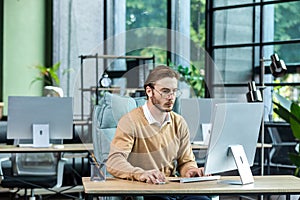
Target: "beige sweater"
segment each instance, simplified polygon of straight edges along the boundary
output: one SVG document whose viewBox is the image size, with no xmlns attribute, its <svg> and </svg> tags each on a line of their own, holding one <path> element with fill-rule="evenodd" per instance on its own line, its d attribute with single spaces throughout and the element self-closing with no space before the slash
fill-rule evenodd
<svg viewBox="0 0 300 200">
<path fill-rule="evenodd" d="M 186 122 L 181 116 L 173 112 L 170 113 L 171 122 L 161 127 L 154 125 L 150 125 L 145 117 L 142 107 L 138 107 L 125 115 L 120 120 L 114 138 L 110 146 L 110 153 L 106 164 L 108 172 L 114 176 L 119 178 L 139 180 L 140 175 L 146 170 L 157 169 L 164 172 L 166 176 L 173 176 L 177 170 L 183 176 L 189 168 L 197 168 L 194 155 L 191 148 L 188 129 Z"/>
</svg>

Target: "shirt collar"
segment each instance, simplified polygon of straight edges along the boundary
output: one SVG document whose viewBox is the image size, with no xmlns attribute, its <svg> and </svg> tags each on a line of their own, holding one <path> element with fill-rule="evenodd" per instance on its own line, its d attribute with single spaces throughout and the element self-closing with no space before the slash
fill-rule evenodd
<svg viewBox="0 0 300 200">
<path fill-rule="evenodd" d="M 163 126 L 166 124 L 172 123 L 171 122 L 170 114 L 171 113 L 167 112 L 167 115 L 164 122 L 162 123 L 164 124 L 160 124 L 160 122 L 159 122 L 156 120 L 155 120 L 150 111 L 147 105 L 147 102 L 142 106 L 144 114 L 149 124 L 154 124 L 162 127 Z"/>
</svg>

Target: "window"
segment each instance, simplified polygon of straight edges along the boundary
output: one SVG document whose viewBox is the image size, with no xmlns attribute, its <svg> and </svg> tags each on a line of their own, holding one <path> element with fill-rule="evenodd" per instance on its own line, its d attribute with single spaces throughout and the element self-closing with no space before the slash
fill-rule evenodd
<svg viewBox="0 0 300 200">
<path fill-rule="evenodd" d="M 130 0 L 126 0 L 126 55 L 133 55 L 150 56 L 155 55 L 156 63 L 166 63 L 167 59 L 167 54 L 165 50 L 167 47 L 167 30 L 167 0 L 157 1 L 148 1 Z"/>
<path fill-rule="evenodd" d="M 195 52 L 193 46 L 197 49 L 202 49 L 204 52 L 205 44 L 205 37 L 206 39 L 205 32 L 205 0 L 191 0 L 190 4 L 190 26 L 191 54 L 191 62 L 200 69 L 204 69 L 205 65 L 204 60 L 204 53 L 203 55 L 200 50 Z"/>
<path fill-rule="evenodd" d="M 300 49 L 300 39 L 299 30 L 300 24 L 299 17 L 300 1 L 249 1 L 245 0 L 241 1 L 213 1 L 207 1 L 207 43 L 206 47 L 216 64 L 215 68 L 208 66 L 206 70 L 212 71 L 208 80 L 211 80 L 210 85 L 213 96 L 224 95 L 223 92 L 230 96 L 245 98 L 245 94 L 248 90 L 246 83 L 254 79 L 258 85 L 264 84 L 260 78 L 260 67 L 263 63 L 266 68 L 264 78 L 264 83 L 268 86 L 264 93 L 264 98 L 270 108 L 273 89 L 294 100 L 298 100 L 299 96 L 298 85 L 300 86 L 300 81 L 297 72 L 300 68 L 300 60 L 297 55 Z M 270 55 L 278 53 L 280 58 L 284 60 L 288 68 L 288 75 L 282 78 L 273 78 L 268 70 Z"/>
</svg>

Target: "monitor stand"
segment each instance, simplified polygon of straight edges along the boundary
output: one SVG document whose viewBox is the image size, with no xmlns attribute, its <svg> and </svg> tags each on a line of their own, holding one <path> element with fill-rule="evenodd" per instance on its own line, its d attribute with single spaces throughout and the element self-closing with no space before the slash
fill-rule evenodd
<svg viewBox="0 0 300 200">
<path fill-rule="evenodd" d="M 240 181 L 236 181 L 228 182 L 231 184 L 236 184 L 243 185 L 247 184 L 254 183 L 254 179 L 251 171 L 250 166 L 247 159 L 244 149 L 242 145 L 233 145 L 229 146 L 229 152 L 231 152 L 233 156 L 240 176 Z"/>
<path fill-rule="evenodd" d="M 49 131 L 49 124 L 33 124 L 32 128 L 33 136 L 33 147 L 48 147 L 50 146 Z"/>
<path fill-rule="evenodd" d="M 35 148 L 49 147 L 51 146 L 49 136 L 49 124 L 33 124 L 32 127 L 32 138 L 33 138 L 31 142 L 30 143 L 24 142 L 26 143 L 19 143 L 19 141 L 17 142 L 19 147 L 37 147 Z"/>
<path fill-rule="evenodd" d="M 50 142 L 49 129 L 49 125 L 47 124 L 33 124 L 32 127 L 32 139 L 15 139 L 14 144 L 18 146 L 19 147 L 28 148 L 32 148 L 32 147 L 36 148 L 40 148 L 51 147 L 52 145 Z"/>
</svg>

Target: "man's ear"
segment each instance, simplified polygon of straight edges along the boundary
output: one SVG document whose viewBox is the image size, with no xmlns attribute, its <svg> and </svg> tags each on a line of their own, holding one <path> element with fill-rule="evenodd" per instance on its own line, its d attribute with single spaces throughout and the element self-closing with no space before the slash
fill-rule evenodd
<svg viewBox="0 0 300 200">
<path fill-rule="evenodd" d="M 152 89 L 150 86 L 146 86 L 146 90 L 145 91 L 147 95 L 149 98 L 152 97 L 153 94 Z"/>
</svg>

